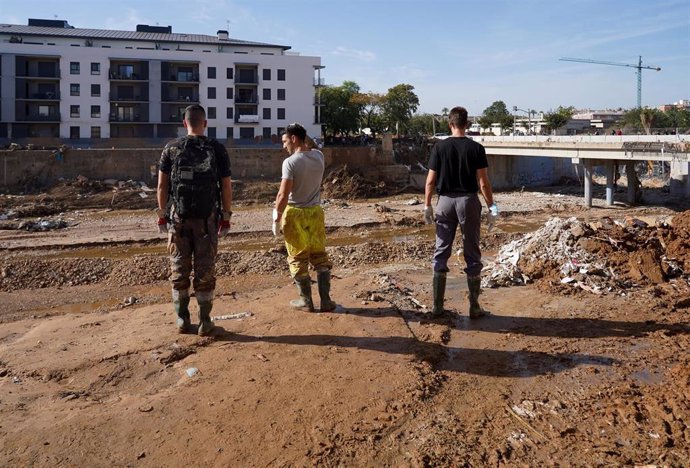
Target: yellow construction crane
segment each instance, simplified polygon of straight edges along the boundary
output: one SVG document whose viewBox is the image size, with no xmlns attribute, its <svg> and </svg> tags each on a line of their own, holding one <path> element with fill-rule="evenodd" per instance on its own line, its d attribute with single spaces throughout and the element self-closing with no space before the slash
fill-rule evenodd
<svg viewBox="0 0 690 468">
<path fill-rule="evenodd" d="M 637 70 L 637 107 L 641 109 L 642 103 L 642 69 L 648 69 L 658 71 L 662 70 L 660 67 L 644 66 L 642 64 L 642 58 L 639 56 L 638 64 L 628 64 L 605 61 L 600 61 L 588 59 L 572 58 L 561 58 L 558 60 L 565 61 L 588 63 L 606 65 L 618 66 L 634 68 Z"/>
</svg>

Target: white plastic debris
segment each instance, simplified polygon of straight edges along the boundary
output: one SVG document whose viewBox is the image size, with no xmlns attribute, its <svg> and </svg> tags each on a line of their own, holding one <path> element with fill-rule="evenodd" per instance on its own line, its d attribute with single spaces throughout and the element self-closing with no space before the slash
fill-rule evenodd
<svg viewBox="0 0 690 468">
<path fill-rule="evenodd" d="M 187 376 L 191 378 L 191 377 L 195 376 L 199 372 L 198 368 L 193 367 L 191 367 L 187 369 L 186 368 L 186 372 Z"/>
</svg>

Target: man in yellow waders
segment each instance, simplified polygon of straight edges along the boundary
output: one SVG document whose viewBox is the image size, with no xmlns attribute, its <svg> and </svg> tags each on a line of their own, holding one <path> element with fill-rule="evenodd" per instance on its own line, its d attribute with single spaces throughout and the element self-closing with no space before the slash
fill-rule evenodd
<svg viewBox="0 0 690 468">
<path fill-rule="evenodd" d="M 283 161 L 281 183 L 273 212 L 273 233 L 275 237 L 282 228 L 284 235 L 290 271 L 299 292 L 300 298 L 290 302 L 293 307 L 312 312 L 315 311 L 311 293 L 311 280 L 308 268 L 310 263 L 316 269 L 321 312 L 332 311 L 337 307 L 330 297 L 330 272 L 332 265 L 325 250 L 325 228 L 324 213 L 321 207 L 320 191 L 325 165 L 323 154 L 313 147 L 304 127 L 297 123 L 288 126 L 282 136 L 283 148 L 291 155 Z"/>
</svg>

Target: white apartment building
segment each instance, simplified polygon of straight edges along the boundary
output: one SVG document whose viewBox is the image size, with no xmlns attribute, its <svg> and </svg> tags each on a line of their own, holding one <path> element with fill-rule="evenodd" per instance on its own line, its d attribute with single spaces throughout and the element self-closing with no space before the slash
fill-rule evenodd
<svg viewBox="0 0 690 468">
<path fill-rule="evenodd" d="M 58 137 L 67 139 L 100 138 L 172 138 L 185 132 L 180 120 L 185 107 L 193 103 L 200 103 L 207 111 L 208 135 L 220 139 L 262 140 L 278 137 L 289 123 L 301 122 L 313 137 L 321 134 L 318 91 L 322 83 L 320 57 L 301 56 L 289 51 L 289 46 L 252 42 L 230 38 L 227 31 L 218 31 L 216 36 L 174 33 L 171 27 L 138 25 L 135 31 L 125 31 L 75 28 L 62 20 L 29 19 L 28 25 L 0 24 L 0 138 Z"/>
</svg>

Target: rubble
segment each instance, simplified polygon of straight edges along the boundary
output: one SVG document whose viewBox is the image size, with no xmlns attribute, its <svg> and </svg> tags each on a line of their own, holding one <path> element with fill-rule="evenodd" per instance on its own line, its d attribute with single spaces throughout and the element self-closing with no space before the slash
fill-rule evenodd
<svg viewBox="0 0 690 468">
<path fill-rule="evenodd" d="M 623 294 L 629 289 L 659 284 L 677 278 L 687 279 L 690 257 L 685 246 L 690 235 L 685 219 L 690 216 L 684 212 L 674 218 L 671 225 L 663 222 L 653 226 L 642 220 L 630 218 L 622 222 L 607 219 L 591 223 L 581 221 L 574 217 L 549 219 L 542 228 L 504 245 L 500 250 L 495 262 L 488 266 L 489 275 L 484 277 L 482 283 L 484 287 L 505 287 L 530 283 L 542 283 L 555 289 L 576 288 L 596 294 L 614 293 Z"/>
</svg>

